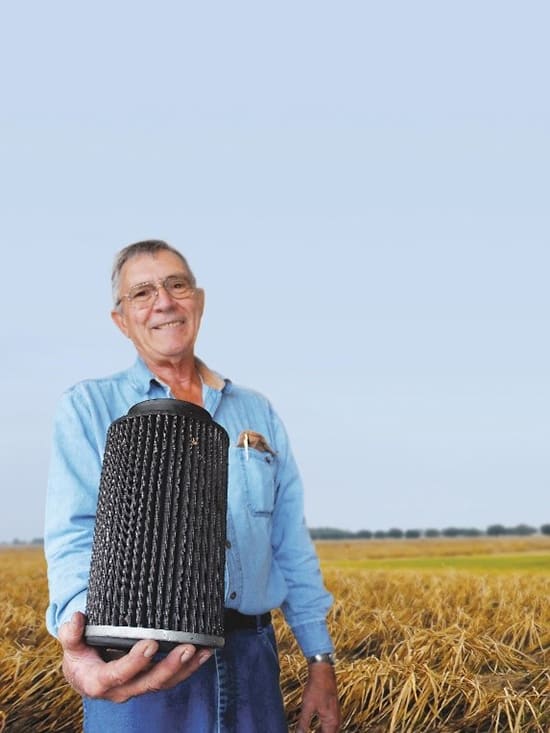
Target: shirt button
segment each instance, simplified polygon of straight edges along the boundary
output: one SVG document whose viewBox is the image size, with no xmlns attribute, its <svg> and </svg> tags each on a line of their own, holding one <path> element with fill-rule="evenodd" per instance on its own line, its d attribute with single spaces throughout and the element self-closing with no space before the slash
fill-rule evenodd
<svg viewBox="0 0 550 733">
<path fill-rule="evenodd" d="M 230 549 L 231 547 L 231 543 L 228 539 L 225 544 L 227 549 Z"/>
<path fill-rule="evenodd" d="M 231 598 L 229 599 L 235 599 L 237 595 L 237 593 L 236 592 L 232 592 L 229 597 Z"/>
</svg>

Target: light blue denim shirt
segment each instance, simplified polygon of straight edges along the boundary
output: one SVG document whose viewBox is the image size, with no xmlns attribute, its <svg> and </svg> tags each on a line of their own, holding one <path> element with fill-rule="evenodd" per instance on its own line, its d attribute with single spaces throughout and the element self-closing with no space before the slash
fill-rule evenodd
<svg viewBox="0 0 550 733">
<path fill-rule="evenodd" d="M 203 383 L 203 406 L 230 436 L 226 567 L 225 572 L 225 605 L 246 614 L 259 614 L 280 606 L 305 656 L 333 650 L 326 624 L 326 615 L 333 599 L 323 585 L 317 557 L 304 521 L 302 484 L 284 427 L 267 399 L 254 391 L 236 386 L 213 372 L 196 360 Z M 76 611 L 85 609 L 96 506 L 107 431 L 112 421 L 126 414 L 131 406 L 144 400 L 172 396 L 168 387 L 157 380 L 139 357 L 131 368 L 107 378 L 81 382 L 64 393 L 59 403 L 54 422 L 53 446 L 46 504 L 45 541 L 50 598 L 46 616 L 47 627 L 52 634 Z M 242 431 L 256 431 L 266 439 L 274 454 L 237 446 Z"/>
</svg>

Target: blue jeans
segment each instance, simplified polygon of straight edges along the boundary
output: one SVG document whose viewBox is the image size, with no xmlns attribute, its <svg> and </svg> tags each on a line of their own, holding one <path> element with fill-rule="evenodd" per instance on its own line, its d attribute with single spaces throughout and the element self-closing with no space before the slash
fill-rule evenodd
<svg viewBox="0 0 550 733">
<path fill-rule="evenodd" d="M 279 663 L 273 626 L 254 628 L 227 633 L 224 648 L 219 650 L 189 678 L 170 690 L 148 693 L 131 699 L 124 703 L 114 703 L 103 700 L 84 698 L 84 733 L 284 733 L 288 731 L 279 681 Z"/>
</svg>

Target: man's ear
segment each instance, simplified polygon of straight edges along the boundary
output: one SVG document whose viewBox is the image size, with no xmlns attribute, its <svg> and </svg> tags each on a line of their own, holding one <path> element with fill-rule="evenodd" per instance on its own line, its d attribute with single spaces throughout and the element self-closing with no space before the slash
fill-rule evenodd
<svg viewBox="0 0 550 733">
<path fill-rule="evenodd" d="M 196 296 L 199 302 L 200 311 L 200 315 L 202 319 L 202 317 L 204 312 L 205 304 L 205 292 L 203 288 L 197 288 L 196 291 Z"/>
<path fill-rule="evenodd" d="M 127 338 L 129 337 L 125 319 L 123 314 L 117 310 L 113 310 L 111 313 L 111 317 L 114 323 Z"/>
</svg>

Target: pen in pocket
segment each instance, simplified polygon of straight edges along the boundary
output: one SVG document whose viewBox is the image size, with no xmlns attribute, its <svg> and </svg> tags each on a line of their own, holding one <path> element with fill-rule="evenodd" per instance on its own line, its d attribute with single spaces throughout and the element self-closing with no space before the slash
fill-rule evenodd
<svg viewBox="0 0 550 733">
<path fill-rule="evenodd" d="M 249 449 L 251 448 L 261 453 L 267 453 L 274 457 L 276 456 L 276 452 L 272 449 L 264 436 L 260 432 L 248 429 L 240 432 L 236 446 L 244 449 L 245 460 L 248 460 L 249 456 Z"/>
</svg>

